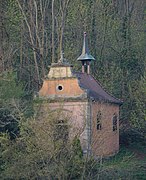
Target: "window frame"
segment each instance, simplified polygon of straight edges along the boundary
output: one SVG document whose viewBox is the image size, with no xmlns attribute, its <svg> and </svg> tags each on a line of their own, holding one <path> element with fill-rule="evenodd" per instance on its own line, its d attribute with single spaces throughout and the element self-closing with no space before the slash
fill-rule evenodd
<svg viewBox="0 0 146 180">
<path fill-rule="evenodd" d="M 113 132 L 117 131 L 118 129 L 118 116 L 115 112 L 112 118 L 112 126 Z"/>
<path fill-rule="evenodd" d="M 62 84 L 58 84 L 56 87 L 56 89 L 59 93 L 60 92 L 64 90 L 64 86 Z M 61 89 L 60 90 L 60 88 L 61 88 Z"/>
<path fill-rule="evenodd" d="M 54 134 L 54 140 L 57 141 L 58 140 L 62 140 L 63 142 L 67 142 L 69 138 L 69 133 L 68 122 L 67 124 L 66 120 L 61 119 L 57 121 L 54 125 L 55 125 Z"/>
<path fill-rule="evenodd" d="M 98 131 L 102 129 L 101 116 L 102 118 L 101 113 L 101 111 L 98 111 L 96 117 L 96 130 L 98 130 Z"/>
</svg>

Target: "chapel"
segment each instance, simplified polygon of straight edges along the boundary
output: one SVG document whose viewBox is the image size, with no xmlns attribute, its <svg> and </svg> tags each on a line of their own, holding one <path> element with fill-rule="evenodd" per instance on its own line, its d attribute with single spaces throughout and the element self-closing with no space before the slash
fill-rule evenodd
<svg viewBox="0 0 146 180">
<path fill-rule="evenodd" d="M 78 136 L 82 147 L 83 154 L 87 154 L 97 156 L 104 156 L 102 157 L 110 156 L 116 154 L 119 150 L 119 112 L 122 102 L 118 99 L 114 97 L 106 91 L 96 79 L 91 75 L 90 70 L 91 62 L 96 59 L 90 54 L 87 41 L 87 36 L 85 32 L 84 34 L 83 47 L 81 55 L 77 58 L 77 62 L 81 64 L 81 71 L 77 72 L 73 71 L 72 67 L 64 58 L 62 52 L 60 58 L 57 63 L 52 63 L 48 75 L 43 79 L 43 84 L 38 94 L 40 99 L 50 101 L 44 101 L 43 105 L 45 112 L 49 108 L 55 110 L 62 108 L 63 113 L 69 116 L 68 123 L 70 127 L 69 132 L 69 139 L 73 139 L 74 137 Z M 62 117 L 59 122 L 63 123 Z"/>
</svg>

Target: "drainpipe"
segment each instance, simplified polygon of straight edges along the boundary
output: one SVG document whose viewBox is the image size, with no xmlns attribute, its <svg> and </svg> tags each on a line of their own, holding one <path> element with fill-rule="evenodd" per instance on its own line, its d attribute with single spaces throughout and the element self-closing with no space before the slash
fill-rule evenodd
<svg viewBox="0 0 146 180">
<path fill-rule="evenodd" d="M 88 106 L 88 112 L 87 123 L 88 137 L 88 155 L 91 156 L 92 155 L 91 144 L 91 137 L 92 123 L 92 101 L 89 97 Z"/>
</svg>

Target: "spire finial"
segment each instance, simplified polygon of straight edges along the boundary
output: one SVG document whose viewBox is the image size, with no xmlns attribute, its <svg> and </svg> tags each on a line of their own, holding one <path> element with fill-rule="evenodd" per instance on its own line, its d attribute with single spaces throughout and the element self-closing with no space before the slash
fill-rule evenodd
<svg viewBox="0 0 146 180">
<path fill-rule="evenodd" d="M 90 56 L 88 45 L 87 38 L 87 34 L 88 33 L 84 32 L 84 37 L 83 46 L 82 53 L 77 60 L 82 61 L 88 61 L 95 60 L 95 59 L 91 54 Z"/>
<path fill-rule="evenodd" d="M 84 38 L 83 45 L 82 54 L 87 54 L 85 53 L 89 54 L 88 44 L 87 39 L 87 34 L 88 33 L 84 32 Z"/>
</svg>

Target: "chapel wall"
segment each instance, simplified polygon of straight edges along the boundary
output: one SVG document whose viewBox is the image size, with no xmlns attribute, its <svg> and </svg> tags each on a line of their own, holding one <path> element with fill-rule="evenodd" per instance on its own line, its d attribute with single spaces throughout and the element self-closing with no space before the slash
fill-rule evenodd
<svg viewBox="0 0 146 180">
<path fill-rule="evenodd" d="M 93 116 L 92 123 L 92 139 L 91 137 L 92 144 L 91 142 L 92 150 L 93 154 L 97 156 L 108 156 L 113 155 L 119 151 L 119 106 L 114 104 L 104 103 L 96 102 L 92 104 L 92 118 Z M 99 110 L 101 113 L 101 130 L 97 130 L 97 114 Z M 117 126 L 117 130 L 113 131 L 113 119 L 114 113 L 116 113 L 118 117 Z"/>
</svg>

